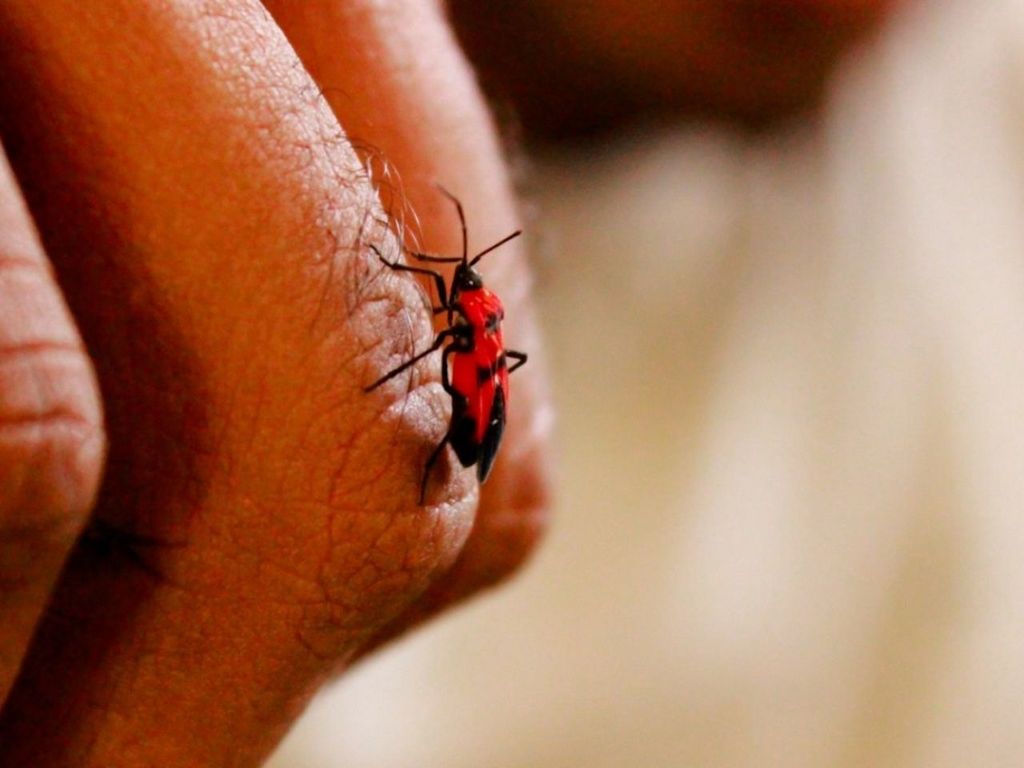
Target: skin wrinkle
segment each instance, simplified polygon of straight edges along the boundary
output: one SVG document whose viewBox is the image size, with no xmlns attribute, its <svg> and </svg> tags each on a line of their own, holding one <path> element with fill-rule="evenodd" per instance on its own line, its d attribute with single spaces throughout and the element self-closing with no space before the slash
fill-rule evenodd
<svg viewBox="0 0 1024 768">
<path fill-rule="evenodd" d="M 65 362 L 70 358 L 72 362 L 81 364 L 83 351 L 79 343 L 63 340 L 49 339 L 43 338 L 24 341 L 8 345 L 0 345 L 0 365 L 16 362 L 32 362 L 29 358 L 52 356 L 60 358 Z"/>
<path fill-rule="evenodd" d="M 379 549 L 383 538 L 387 536 L 389 531 L 385 529 L 381 531 L 379 539 L 371 545 L 368 550 L 369 553 L 374 553 Z M 379 574 L 375 573 L 370 577 L 365 580 L 372 583 L 382 581 Z M 338 596 L 328 593 L 328 602 L 338 604 Z M 403 583 L 398 583 L 397 586 L 393 586 L 392 589 L 409 591 Z M 408 552 L 416 548 L 415 545 L 402 546 L 403 551 Z M 393 556 L 389 555 L 384 561 L 391 560 Z M 334 581 L 337 582 L 343 581 L 335 579 Z M 359 581 L 357 577 L 354 581 Z"/>
<path fill-rule="evenodd" d="M 62 442 L 61 438 L 71 436 L 76 442 L 87 442 L 97 431 L 96 425 L 92 424 L 79 413 L 73 409 L 61 406 L 45 411 L 17 414 L 5 414 L 0 417 L 0 440 L 23 441 L 30 445 L 47 445 L 57 442 Z"/>
<path fill-rule="evenodd" d="M 250 604 L 255 607 L 264 602 L 287 606 L 313 606 L 326 604 L 320 580 L 303 571 L 302 566 L 306 562 L 293 559 L 267 559 L 258 547 L 247 545 L 244 540 L 236 539 L 229 542 L 218 557 L 224 560 L 251 564 L 261 582 L 270 588 L 260 590 L 258 594 L 252 594 L 242 591 L 226 591 L 223 600 L 243 605 Z M 329 519 L 331 515 L 352 512 L 325 505 L 306 504 L 309 517 L 322 516 Z M 327 560 L 327 548 L 319 557 L 323 561 Z M 282 583 L 281 575 L 287 576 L 287 584 Z M 306 558 L 311 554 L 303 547 Z M 296 567 L 289 567 L 296 563 L 302 563 Z"/>
<path fill-rule="evenodd" d="M 365 282 L 354 275 L 354 269 L 341 273 L 342 285 L 336 288 L 335 283 L 337 264 L 337 258 L 327 260 L 327 271 L 323 281 L 323 288 L 310 323 L 310 332 L 314 332 L 320 320 L 325 314 L 332 291 L 340 290 L 343 295 L 354 294 L 357 299 L 356 306 L 364 305 L 362 292 Z M 355 247 L 361 251 L 366 244 L 382 238 L 371 238 L 367 236 L 368 222 L 377 222 L 377 233 L 386 233 L 386 226 L 378 222 L 373 216 L 373 206 L 367 206 L 363 212 L 358 231 L 354 240 Z M 336 223 L 326 218 L 317 221 L 317 225 L 330 239 L 334 254 L 341 251 L 341 240 L 335 227 Z M 317 100 L 318 107 L 324 107 L 322 100 Z M 354 283 L 357 287 L 353 293 L 350 289 Z"/>
<path fill-rule="evenodd" d="M 33 273 L 37 273 L 41 272 L 48 277 L 52 277 L 50 271 L 45 265 L 41 265 L 29 257 L 16 255 L 0 254 L 0 270 L 5 274 L 10 274 L 16 270 L 25 270 Z"/>
</svg>

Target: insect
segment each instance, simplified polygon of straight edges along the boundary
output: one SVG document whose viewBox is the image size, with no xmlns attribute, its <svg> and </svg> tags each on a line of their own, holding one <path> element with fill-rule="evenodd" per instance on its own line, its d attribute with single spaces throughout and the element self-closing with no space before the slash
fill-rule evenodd
<svg viewBox="0 0 1024 768">
<path fill-rule="evenodd" d="M 375 246 L 369 246 L 389 269 L 430 276 L 436 285 L 440 306 L 433 308 L 434 314 L 447 313 L 447 327 L 438 333 L 430 347 L 414 356 L 364 389 L 369 393 L 442 347 L 441 382 L 452 401 L 451 420 L 447 431 L 426 462 L 420 488 L 419 504 L 423 505 L 430 474 L 446 445 L 451 445 L 463 467 L 476 466 L 478 479 L 482 484 L 490 473 L 504 432 L 509 394 L 509 374 L 527 362 L 527 354 L 505 348 L 502 334 L 503 306 L 498 296 L 485 287 L 482 277 L 474 268 L 483 257 L 521 234 L 518 230 L 469 258 L 466 220 L 461 202 L 443 187 L 439 190 L 454 203 L 460 220 L 462 235 L 462 257 L 450 257 L 414 252 L 407 254 L 420 262 L 457 264 L 450 285 L 446 285 L 443 275 L 435 270 L 387 261 Z"/>
</svg>

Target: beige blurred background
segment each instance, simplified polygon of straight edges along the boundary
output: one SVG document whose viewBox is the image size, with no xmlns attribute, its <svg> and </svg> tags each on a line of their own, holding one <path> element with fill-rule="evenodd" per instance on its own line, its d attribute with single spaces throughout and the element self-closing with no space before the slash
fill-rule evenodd
<svg viewBox="0 0 1024 768">
<path fill-rule="evenodd" d="M 1024 3 L 1020 0 L 922 0 L 905 4 L 831 73 L 820 112 L 754 133 L 714 119 L 661 120 L 656 128 L 623 128 L 600 144 L 541 152 L 531 174 L 540 295 L 560 411 L 558 511 L 549 540 L 521 578 L 362 664 L 318 698 L 270 764 L 274 768 L 664 768 L 680 766 L 1024 766 Z"/>
</svg>

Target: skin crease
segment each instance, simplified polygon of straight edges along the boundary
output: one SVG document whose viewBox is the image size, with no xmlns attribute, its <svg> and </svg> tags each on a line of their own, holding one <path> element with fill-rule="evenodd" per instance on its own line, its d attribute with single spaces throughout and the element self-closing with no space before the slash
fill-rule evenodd
<svg viewBox="0 0 1024 768">
<path fill-rule="evenodd" d="M 394 259 L 400 247 L 346 134 L 377 150 L 396 167 L 422 223 L 419 243 L 428 250 L 453 251 L 456 220 L 430 185 L 441 180 L 466 201 L 473 241 L 479 248 L 518 226 L 506 177 L 485 111 L 436 5 L 414 2 L 329 4 L 276 3 L 271 8 L 287 33 L 255 1 L 7 0 L 0 8 L 0 134 L 95 367 L 106 407 L 109 458 L 92 523 L 73 551 L 0 718 L 0 754 L 5 764 L 40 766 L 258 766 L 322 681 L 401 629 L 505 574 L 523 559 L 538 535 L 547 502 L 543 454 L 547 418 L 539 364 L 516 373 L 513 418 L 500 461 L 479 502 L 473 474 L 440 462 L 424 509 L 417 506 L 419 468 L 444 431 L 449 406 L 429 363 L 367 396 L 361 387 L 429 343 L 433 332 L 418 286 L 382 267 L 363 244 L 371 241 Z M 505 335 L 520 348 L 539 351 L 519 245 L 484 268 L 514 318 Z M 73 527 L 90 492 L 88 477 L 60 504 Z M 83 422 L 97 435 L 98 410 L 82 401 Z M 331 67 L 315 66 L 317 51 L 327 50 Z M 59 556 L 42 569 L 52 579 Z M 82 475 L 98 474 L 83 458 Z"/>
</svg>

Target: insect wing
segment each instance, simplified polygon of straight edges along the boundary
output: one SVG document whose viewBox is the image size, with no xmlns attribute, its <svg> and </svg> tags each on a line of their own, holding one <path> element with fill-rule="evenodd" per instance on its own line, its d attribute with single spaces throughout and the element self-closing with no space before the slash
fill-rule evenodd
<svg viewBox="0 0 1024 768">
<path fill-rule="evenodd" d="M 485 481 L 490 473 L 503 435 L 506 418 L 506 400 L 504 387 L 497 385 L 494 389 L 491 409 L 483 439 L 480 444 L 480 451 L 477 469 L 477 475 L 480 482 Z M 495 380 L 500 380 L 498 376 Z"/>
<path fill-rule="evenodd" d="M 476 464 L 479 458 L 480 448 L 479 424 L 481 419 L 480 388 L 477 378 L 477 369 L 473 353 L 458 351 L 451 356 L 452 406 L 452 413 L 450 429 L 450 443 L 462 465 L 466 467 Z"/>
</svg>

